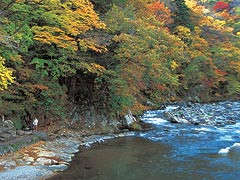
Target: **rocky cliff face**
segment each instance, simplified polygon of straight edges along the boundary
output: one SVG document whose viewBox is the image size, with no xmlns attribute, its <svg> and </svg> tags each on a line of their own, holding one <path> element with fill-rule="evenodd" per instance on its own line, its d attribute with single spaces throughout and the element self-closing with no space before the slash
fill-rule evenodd
<svg viewBox="0 0 240 180">
<path fill-rule="evenodd" d="M 110 115 L 108 112 L 104 111 L 97 110 L 96 108 L 92 106 L 88 108 L 84 109 L 83 109 L 76 105 L 77 106 L 73 107 L 71 112 L 70 113 L 70 122 L 68 122 L 69 127 L 71 128 L 90 129 L 99 128 L 112 130 L 116 130 L 117 128 L 121 123 L 116 117 Z"/>
</svg>

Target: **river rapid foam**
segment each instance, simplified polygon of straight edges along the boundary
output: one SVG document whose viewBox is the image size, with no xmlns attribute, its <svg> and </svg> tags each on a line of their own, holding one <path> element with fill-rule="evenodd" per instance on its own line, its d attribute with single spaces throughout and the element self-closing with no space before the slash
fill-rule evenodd
<svg viewBox="0 0 240 180">
<path fill-rule="evenodd" d="M 140 133 L 140 136 L 154 141 L 168 142 L 169 143 L 177 148 L 176 152 L 180 155 L 185 153 L 184 151 L 186 150 L 188 154 L 196 155 L 196 153 L 207 152 L 215 153 L 226 156 L 226 155 L 235 153 L 236 155 L 238 152 L 240 157 L 240 102 L 233 102 L 228 101 L 216 103 L 206 104 L 171 105 L 162 110 L 148 111 L 142 116 L 142 121 L 153 124 L 156 128 L 154 131 L 146 133 Z M 166 117 L 166 113 L 170 113 L 177 118 L 178 118 L 178 122 L 173 123 L 169 122 L 172 121 Z"/>
<path fill-rule="evenodd" d="M 141 119 L 147 123 L 151 123 L 154 129 L 143 132 L 137 132 L 117 138 L 106 137 L 100 139 L 95 137 L 84 144 L 86 146 L 93 144 L 84 151 L 78 153 L 68 169 L 50 180 L 68 179 L 101 180 L 194 180 L 239 180 L 240 172 L 240 102 L 232 102 L 229 101 L 225 102 L 206 104 L 180 104 L 166 107 L 165 109 L 145 112 Z M 177 118 L 173 121 L 169 116 Z M 97 141 L 102 143 L 98 143 L 92 144 Z"/>
</svg>

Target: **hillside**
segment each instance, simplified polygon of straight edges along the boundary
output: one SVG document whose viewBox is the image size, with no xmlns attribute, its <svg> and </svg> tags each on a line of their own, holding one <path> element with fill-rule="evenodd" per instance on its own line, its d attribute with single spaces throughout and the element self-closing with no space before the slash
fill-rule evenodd
<svg viewBox="0 0 240 180">
<path fill-rule="evenodd" d="M 64 121 L 79 128 L 100 126 L 104 118 L 107 123 L 111 124 L 111 119 L 120 119 L 130 110 L 136 115 L 153 107 L 158 107 L 163 103 L 182 101 L 190 101 L 205 102 L 239 98 L 240 86 L 240 1 L 190 0 L 161 1 L 151 0 L 64 0 L 2 0 L 0 4 L 0 115 L 13 121 L 16 128 L 20 129 L 31 126 L 33 119 L 38 118 L 42 127 Z"/>
</svg>

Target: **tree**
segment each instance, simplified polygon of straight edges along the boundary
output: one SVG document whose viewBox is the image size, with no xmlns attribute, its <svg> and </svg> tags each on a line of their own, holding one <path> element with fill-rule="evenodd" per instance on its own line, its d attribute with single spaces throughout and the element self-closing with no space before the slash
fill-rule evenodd
<svg viewBox="0 0 240 180">
<path fill-rule="evenodd" d="M 14 79 L 12 76 L 12 70 L 9 70 L 11 69 L 5 67 L 4 64 L 4 60 L 0 55 L 0 90 L 6 89 L 7 88 L 9 84 L 13 83 Z"/>
<path fill-rule="evenodd" d="M 87 0 L 68 0 L 64 1 L 58 0 L 5 0 L 0 2 L 0 54 L 5 60 L 5 65 L 13 70 L 4 68 L 2 61 L 0 71 L 2 80 L 1 89 L 11 82 L 10 76 L 14 70 L 15 83 L 6 90 L 0 92 L 0 105 L 1 113 L 12 116 L 14 121 L 24 121 L 37 114 L 42 121 L 47 116 L 55 116 L 55 118 L 64 118 L 65 107 L 67 98 L 66 94 L 68 90 L 65 85 L 64 78 L 76 75 L 78 71 L 85 72 L 89 76 L 97 76 L 101 73 L 103 68 L 92 61 L 88 61 L 89 58 L 85 58 L 88 51 L 99 53 L 106 50 L 105 46 L 98 44 L 97 40 L 91 36 L 91 31 L 100 31 L 104 29 L 105 25 L 94 10 L 91 2 Z"/>
<path fill-rule="evenodd" d="M 137 16 L 138 13 L 134 13 L 134 8 L 127 8 L 127 10 L 115 6 L 112 10 L 107 13 L 106 22 L 109 28 L 113 27 L 112 32 L 116 34 L 113 40 L 118 43 L 114 56 L 118 63 L 115 70 L 118 75 L 117 80 L 113 81 L 112 95 L 115 108 L 121 112 L 126 112 L 130 107 L 133 112 L 141 111 L 144 107 L 144 103 L 148 99 L 154 103 L 158 103 L 166 101 L 176 100 L 178 91 L 180 85 L 179 80 L 179 69 L 181 69 L 181 65 L 188 59 L 184 52 L 185 44 L 177 37 L 171 34 L 165 26 L 166 20 L 170 16 L 165 16 L 168 11 L 163 5 L 158 3 L 156 4 L 148 4 L 147 7 L 149 12 L 145 12 L 145 16 Z M 112 19 L 117 19 L 120 21 L 112 21 Z M 137 9 L 141 12 L 144 9 Z M 118 106 L 116 106 L 116 101 L 118 102 Z M 141 107 L 140 109 L 136 109 L 136 107 Z"/>
<path fill-rule="evenodd" d="M 93 9 L 93 5 L 87 0 L 70 0 L 62 1 L 56 0 L 52 1 L 44 0 L 36 4 L 37 8 L 40 9 L 42 14 L 39 14 L 39 10 L 33 13 L 38 19 L 36 23 L 32 28 L 34 34 L 34 39 L 44 44 L 54 44 L 61 48 L 68 49 L 75 51 L 79 49 L 89 48 L 97 51 L 101 51 L 101 47 L 94 46 L 94 42 L 91 42 L 91 39 L 84 39 L 79 36 L 83 34 L 90 30 L 95 29 L 101 29 L 105 28 L 105 24 L 101 22 L 97 14 Z"/>
<path fill-rule="evenodd" d="M 191 18 L 191 11 L 187 6 L 185 3 L 185 0 L 176 0 L 175 3 L 176 8 L 173 16 L 174 22 L 174 27 L 179 26 L 179 25 L 184 26 L 190 29 L 191 30 L 195 29 L 194 28 L 194 24 L 193 26 L 190 16 Z"/>
<path fill-rule="evenodd" d="M 213 8 L 216 12 L 225 10 L 229 10 L 229 8 L 230 8 L 228 3 L 221 1 L 217 1 L 219 2 L 216 2 Z"/>
<path fill-rule="evenodd" d="M 147 6 L 148 10 L 154 14 L 159 21 L 165 24 L 170 24 L 172 23 L 171 12 L 165 5 L 163 2 L 157 1 L 152 3 L 151 3 L 148 5 Z"/>
</svg>

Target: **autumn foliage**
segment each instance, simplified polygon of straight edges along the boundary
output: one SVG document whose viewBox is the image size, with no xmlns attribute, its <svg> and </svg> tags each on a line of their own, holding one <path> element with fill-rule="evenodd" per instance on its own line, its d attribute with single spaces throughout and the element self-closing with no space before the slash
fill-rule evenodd
<svg viewBox="0 0 240 180">
<path fill-rule="evenodd" d="M 12 75 L 12 70 L 9 69 L 4 66 L 4 60 L 0 55 L 0 90 L 7 89 L 8 85 L 12 83 L 13 83 L 14 79 Z"/>
<path fill-rule="evenodd" d="M 163 2 L 157 1 L 152 3 L 147 6 L 148 10 L 154 14 L 159 21 L 165 23 L 165 24 L 169 24 L 172 23 L 171 15 L 171 11 L 167 8 Z"/>
<path fill-rule="evenodd" d="M 221 1 L 217 1 L 219 2 L 216 2 L 213 8 L 216 12 L 217 11 L 229 10 L 229 4 L 225 2 Z"/>
<path fill-rule="evenodd" d="M 45 21 L 43 26 L 39 25 L 31 27 L 35 34 L 34 39 L 43 43 L 48 44 L 55 43 L 58 47 L 63 48 L 71 49 L 77 52 L 79 45 L 88 48 L 98 51 L 101 49 L 96 48 L 93 44 L 89 43 L 85 40 L 78 37 L 80 35 L 86 33 L 86 32 L 95 28 L 97 29 L 101 29 L 105 28 L 105 24 L 101 21 L 96 13 L 93 9 L 93 5 L 87 0 L 80 0 L 82 1 L 74 0 L 67 0 L 62 3 L 58 1 L 51 1 L 45 0 L 42 4 L 36 3 L 37 7 L 45 10 L 45 13 L 39 17 L 43 20 L 43 21 L 49 17 L 49 21 Z"/>
<path fill-rule="evenodd" d="M 240 48 L 239 39 L 240 29 L 238 7 L 232 7 L 231 2 L 217 1 L 211 11 L 214 1 L 180 0 L 172 1 L 144 0 L 97 0 L 93 1 L 87 0 L 17 0 L 19 1 L 5 0 L 0 2 L 0 113 L 8 117 L 12 117 L 17 128 L 21 128 L 34 117 L 39 116 L 40 122 L 46 122 L 50 119 L 67 119 L 74 106 L 81 108 L 81 112 L 85 110 L 93 109 L 99 113 L 106 113 L 118 118 L 124 116 L 130 109 L 135 115 L 148 109 L 153 105 L 157 106 L 162 103 L 188 100 L 201 102 L 231 98 L 239 98 L 240 92 Z"/>
</svg>

